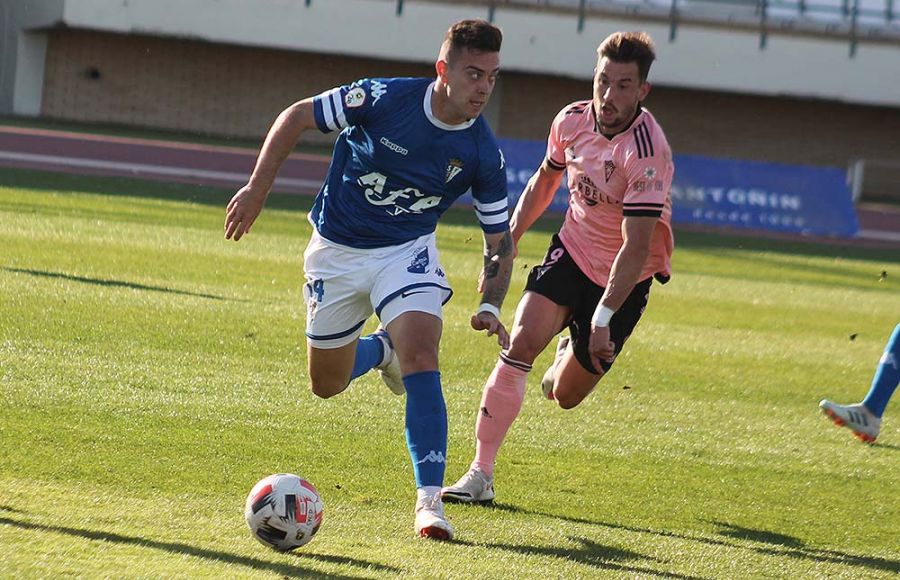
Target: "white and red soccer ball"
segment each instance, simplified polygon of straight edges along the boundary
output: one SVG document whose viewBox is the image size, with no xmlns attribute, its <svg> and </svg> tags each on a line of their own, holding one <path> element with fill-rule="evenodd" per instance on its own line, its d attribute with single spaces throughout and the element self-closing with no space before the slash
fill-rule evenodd
<svg viewBox="0 0 900 580">
<path fill-rule="evenodd" d="M 262 543 L 278 551 L 286 552 L 307 544 L 318 531 L 322 521 L 324 509 L 322 499 L 313 485 L 303 478 L 293 474 L 274 474 L 260 480 L 252 489 L 246 500 L 244 516 L 253 536 Z"/>
</svg>

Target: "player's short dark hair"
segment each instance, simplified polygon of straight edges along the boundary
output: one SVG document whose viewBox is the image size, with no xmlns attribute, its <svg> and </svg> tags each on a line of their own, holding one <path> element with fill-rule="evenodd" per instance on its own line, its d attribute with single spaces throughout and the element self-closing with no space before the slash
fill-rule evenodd
<svg viewBox="0 0 900 580">
<path fill-rule="evenodd" d="M 645 32 L 616 32 L 607 37 L 601 44 L 597 51 L 600 58 L 605 57 L 616 63 L 626 63 L 633 62 L 637 64 L 641 82 L 646 82 L 651 65 L 655 59 L 655 48 L 651 37 Z"/>
<path fill-rule="evenodd" d="M 502 42 L 502 34 L 499 28 L 482 19 L 470 19 L 460 21 L 452 25 L 445 36 L 444 43 L 449 47 L 449 54 L 454 54 L 463 49 L 467 49 L 482 52 L 496 53 L 500 51 Z"/>
</svg>

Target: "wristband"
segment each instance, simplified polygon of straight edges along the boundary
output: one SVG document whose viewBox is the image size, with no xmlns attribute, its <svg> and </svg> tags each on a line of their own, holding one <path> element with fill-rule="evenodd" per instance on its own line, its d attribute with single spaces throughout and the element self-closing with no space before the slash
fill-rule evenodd
<svg viewBox="0 0 900 580">
<path fill-rule="evenodd" d="M 602 304 L 599 304 L 595 311 L 591 320 L 592 324 L 597 327 L 607 327 L 611 319 L 615 312 L 614 310 Z"/>
<path fill-rule="evenodd" d="M 489 303 L 481 303 L 477 311 L 477 313 L 487 312 L 493 314 L 499 321 L 500 315 L 500 309 L 494 305 Z"/>
</svg>

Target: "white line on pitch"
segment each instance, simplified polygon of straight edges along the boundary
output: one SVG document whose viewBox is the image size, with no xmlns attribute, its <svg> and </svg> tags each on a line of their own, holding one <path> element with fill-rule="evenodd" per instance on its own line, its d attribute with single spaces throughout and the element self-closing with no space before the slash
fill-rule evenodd
<svg viewBox="0 0 900 580">
<path fill-rule="evenodd" d="M 860 230 L 857 235 L 857 237 L 884 241 L 896 241 L 900 242 L 900 232 L 873 230 Z"/>
<path fill-rule="evenodd" d="M 28 162 L 45 163 L 68 167 L 86 168 L 125 171 L 129 173 L 170 176 L 177 177 L 228 181 L 236 183 L 245 183 L 249 177 L 248 174 L 198 169 L 169 167 L 156 165 L 78 158 L 0 151 L 0 159 Z M 322 181 L 297 178 L 279 177 L 276 181 L 276 185 L 294 188 L 318 189 Z"/>
</svg>

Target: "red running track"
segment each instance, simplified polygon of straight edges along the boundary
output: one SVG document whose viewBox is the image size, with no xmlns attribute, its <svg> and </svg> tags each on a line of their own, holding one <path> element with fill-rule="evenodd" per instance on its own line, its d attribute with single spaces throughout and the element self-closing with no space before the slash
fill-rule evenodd
<svg viewBox="0 0 900 580">
<path fill-rule="evenodd" d="M 78 173 L 82 174 L 123 176 L 234 188 L 238 188 L 245 184 L 255 163 L 257 151 L 243 148 L 192 144 L 167 141 L 107 136 L 48 130 L 4 126 L 0 125 L 0 166 Z M 292 154 L 285 162 L 273 189 L 281 192 L 315 194 L 327 172 L 329 157 L 303 154 Z"/>
</svg>

